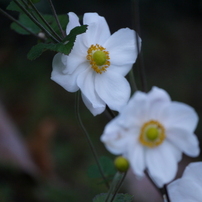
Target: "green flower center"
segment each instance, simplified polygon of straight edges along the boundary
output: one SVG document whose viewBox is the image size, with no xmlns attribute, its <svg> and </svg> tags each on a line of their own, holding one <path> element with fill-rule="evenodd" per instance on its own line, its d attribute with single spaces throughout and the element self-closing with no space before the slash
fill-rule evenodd
<svg viewBox="0 0 202 202">
<path fill-rule="evenodd" d="M 141 129 L 139 137 L 139 142 L 143 145 L 147 147 L 154 148 L 152 147 L 156 147 L 161 144 L 162 144 L 165 138 L 166 138 L 165 131 L 164 127 L 157 121 L 152 120 L 145 123 L 144 124 Z"/>
<path fill-rule="evenodd" d="M 91 66 L 92 69 L 97 73 L 101 74 L 107 70 L 107 69 L 110 65 L 110 61 L 109 52 L 103 47 L 97 44 L 95 45 L 91 45 L 87 52 L 87 54 L 86 58 L 89 62 Z"/>
<path fill-rule="evenodd" d="M 93 60 L 95 61 L 96 65 L 101 66 L 105 64 L 106 60 L 106 54 L 102 51 L 97 51 L 93 53 Z"/>
<path fill-rule="evenodd" d="M 148 140 L 153 141 L 154 141 L 158 138 L 159 134 L 159 132 L 157 128 L 155 127 L 150 127 L 152 128 L 148 128 L 145 134 Z"/>
</svg>

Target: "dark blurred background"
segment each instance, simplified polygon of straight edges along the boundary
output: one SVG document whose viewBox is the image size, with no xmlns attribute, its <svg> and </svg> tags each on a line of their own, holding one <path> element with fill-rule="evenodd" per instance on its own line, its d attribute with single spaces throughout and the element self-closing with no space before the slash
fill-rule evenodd
<svg viewBox="0 0 202 202">
<path fill-rule="evenodd" d="M 37 43 L 37 39 L 31 36 L 16 34 L 10 27 L 10 20 L 1 15 L 0 22 L 0 126 L 0 202 L 15 202 L 34 201 L 38 202 L 91 201 L 96 194 L 107 191 L 103 185 L 98 184 L 96 180 L 89 179 L 86 173 L 88 166 L 94 163 L 93 157 L 82 130 L 79 128 L 74 109 L 75 101 L 75 94 L 66 92 L 63 88 L 49 79 L 52 69 L 52 59 L 55 53 L 50 51 L 45 53 L 39 58 L 33 61 L 29 61 L 26 56 L 31 47 Z M 202 0 L 139 0 L 139 17 L 140 35 L 142 39 L 142 50 L 148 85 L 149 90 L 153 85 L 163 88 L 171 95 L 172 99 L 186 103 L 194 107 L 200 117 L 202 117 L 202 68 Z M 112 33 L 123 27 L 134 28 L 134 9 L 130 0 L 86 0 L 58 1 L 53 1 L 58 14 L 64 14 L 72 11 L 81 16 L 86 12 L 96 12 L 105 17 L 108 23 Z M 98 151 L 98 155 L 108 155 L 112 157 L 105 149 L 99 139 L 104 127 L 108 120 L 104 113 L 94 118 L 81 102 L 81 115 Z M 128 191 L 135 196 L 135 202 L 161 201 L 146 181 L 138 184 L 129 172 L 123 191 Z M 46 0 L 42 0 L 37 5 L 38 9 L 43 13 L 51 14 L 51 10 Z M 202 124 L 200 119 L 196 132 L 201 142 Z M 5 10 L 10 1 L 6 0 L 0 0 L 0 7 Z M 200 159 L 184 158 L 181 169 L 191 161 L 195 161 Z M 135 72 L 138 86 L 141 90 L 138 70 L 135 66 Z M 17 12 L 8 12 L 17 18 Z M 147 191 L 141 186 L 147 187 Z"/>
</svg>

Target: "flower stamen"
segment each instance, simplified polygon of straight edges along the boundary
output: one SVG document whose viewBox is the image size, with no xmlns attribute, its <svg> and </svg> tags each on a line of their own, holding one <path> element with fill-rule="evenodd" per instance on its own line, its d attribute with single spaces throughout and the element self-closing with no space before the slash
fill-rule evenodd
<svg viewBox="0 0 202 202">
<path fill-rule="evenodd" d="M 165 130 L 163 126 L 157 121 L 152 120 L 147 122 L 142 126 L 140 133 L 139 138 L 140 143 L 145 146 L 151 148 L 156 147 L 161 144 L 162 144 L 166 136 L 165 134 Z"/>
<path fill-rule="evenodd" d="M 91 68 L 97 73 L 101 74 L 106 71 L 106 70 L 110 65 L 110 61 L 109 52 L 103 47 L 97 44 L 95 45 L 91 45 L 87 52 L 87 54 L 86 59 L 89 60 L 90 64 L 91 64 Z"/>
</svg>

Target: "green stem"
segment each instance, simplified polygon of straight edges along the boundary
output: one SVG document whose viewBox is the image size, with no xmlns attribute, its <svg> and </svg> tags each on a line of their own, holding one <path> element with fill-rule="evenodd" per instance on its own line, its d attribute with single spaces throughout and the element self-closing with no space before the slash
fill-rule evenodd
<svg viewBox="0 0 202 202">
<path fill-rule="evenodd" d="M 29 1 L 29 3 L 34 10 L 37 14 L 39 17 L 48 28 L 55 36 L 59 41 L 62 41 L 62 39 L 53 29 L 41 14 L 32 2 L 31 0 L 27 0 Z M 23 0 L 22 0 L 23 2 L 25 1 Z"/>
<path fill-rule="evenodd" d="M 108 194 L 105 200 L 105 202 L 112 202 L 114 199 L 125 177 L 126 173 L 123 173 L 117 172 L 114 177 L 109 189 Z"/>
<path fill-rule="evenodd" d="M 17 20 L 10 15 L 6 12 L 0 8 L 0 12 L 8 18 L 17 24 L 32 35 L 38 38 L 39 39 L 44 40 L 42 38 L 31 31 L 23 25 Z"/>
<path fill-rule="evenodd" d="M 137 59 L 137 63 L 140 74 L 140 78 L 142 87 L 142 89 L 145 93 L 147 90 L 147 86 L 145 70 L 143 56 L 142 52 L 140 52 L 140 46 L 138 38 L 138 32 L 140 35 L 140 28 L 139 23 L 140 25 L 139 14 L 139 9 L 138 0 L 131 0 L 132 16 L 132 22 L 133 26 L 136 31 L 136 36 L 135 34 L 137 49 L 139 55 Z"/>
<path fill-rule="evenodd" d="M 116 116 L 113 112 L 108 106 L 109 105 L 106 105 L 106 109 L 110 115 L 112 119 L 116 117 Z"/>
<path fill-rule="evenodd" d="M 147 171 L 145 171 L 145 174 L 150 181 L 159 193 L 162 197 L 166 196 L 167 200 L 167 202 L 170 202 L 169 196 L 168 195 L 167 190 L 165 186 L 162 188 L 158 188 L 151 178 L 150 177 Z"/>
<path fill-rule="evenodd" d="M 109 184 L 105 176 L 102 168 L 98 159 L 98 156 L 94 146 L 88 133 L 85 127 L 84 126 L 79 113 L 79 92 L 77 92 L 76 95 L 76 112 L 77 118 L 82 129 L 87 139 L 87 140 L 92 152 L 97 165 L 100 172 L 100 174 L 101 174 L 107 188 L 109 188 Z"/>
<path fill-rule="evenodd" d="M 116 198 L 115 197 L 119 190 L 124 180 L 127 173 L 128 172 L 124 172 L 122 175 L 122 177 L 118 184 L 117 183 L 116 190 L 114 192 L 113 196 L 110 202 L 114 202 L 112 201 Z"/>
<path fill-rule="evenodd" d="M 129 73 L 129 77 L 131 88 L 132 93 L 133 93 L 138 90 L 137 87 L 135 80 L 134 73 L 133 72 L 133 68 L 132 68 Z"/>
<path fill-rule="evenodd" d="M 53 4 L 51 0 L 48 0 L 51 8 L 54 16 L 57 24 L 61 33 L 64 38 L 65 38 L 65 34 L 63 30 L 59 20 L 55 9 Z"/>
<path fill-rule="evenodd" d="M 33 22 L 47 34 L 54 42 L 58 43 L 61 41 L 59 41 L 47 30 L 39 23 L 35 17 L 31 14 L 20 4 L 18 0 L 14 0 L 14 1 L 25 13 Z"/>
</svg>

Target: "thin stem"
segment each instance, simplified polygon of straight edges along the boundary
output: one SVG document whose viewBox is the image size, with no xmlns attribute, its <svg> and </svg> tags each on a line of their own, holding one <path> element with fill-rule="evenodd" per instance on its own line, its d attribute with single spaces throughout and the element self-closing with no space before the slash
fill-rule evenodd
<svg viewBox="0 0 202 202">
<path fill-rule="evenodd" d="M 167 189 L 166 185 L 165 184 L 163 188 L 164 190 L 164 194 L 165 192 L 164 196 L 165 196 L 167 201 L 165 202 L 170 202 L 170 200 Z"/>
<path fill-rule="evenodd" d="M 51 0 L 48 0 L 51 8 L 54 16 L 57 24 L 63 37 L 65 37 L 65 34 L 60 23 L 55 9 L 53 4 Z"/>
<path fill-rule="evenodd" d="M 113 112 L 108 106 L 109 105 L 106 105 L 106 109 L 110 115 L 112 119 L 116 117 L 116 116 Z"/>
<path fill-rule="evenodd" d="M 0 8 L 0 12 L 8 18 L 17 24 L 22 28 L 28 32 L 32 35 L 38 38 L 39 39 L 43 40 L 44 39 L 34 33 L 28 29 L 17 20 L 10 15 L 6 12 Z"/>
<path fill-rule="evenodd" d="M 145 171 L 145 174 L 150 181 L 159 193 L 159 194 L 163 196 L 164 195 L 165 195 L 164 189 L 162 188 L 158 188 L 151 178 L 150 177 L 147 171 Z"/>
<path fill-rule="evenodd" d="M 121 173 L 117 172 L 114 177 L 110 186 L 110 188 L 108 192 L 108 194 L 105 200 L 105 202 L 109 202 L 111 195 L 113 194 L 116 187 L 120 179 L 120 174 Z"/>
<path fill-rule="evenodd" d="M 135 38 L 136 36 L 136 41 L 137 49 L 139 56 L 137 59 L 138 68 L 140 73 L 140 77 L 142 88 L 142 89 L 145 93 L 147 90 L 147 86 L 145 70 L 143 56 L 142 52 L 140 52 L 140 43 L 138 39 L 139 38 L 138 33 L 140 34 L 140 28 L 139 23 L 140 25 L 139 14 L 139 1 L 137 0 L 131 0 L 132 14 L 132 22 L 133 26 L 136 31 Z"/>
<path fill-rule="evenodd" d="M 118 184 L 117 183 L 116 190 L 114 192 L 113 196 L 110 202 L 114 202 L 113 201 L 121 186 L 126 176 L 127 172 L 125 172 L 122 177 Z"/>
<path fill-rule="evenodd" d="M 39 17 L 44 23 L 48 28 L 55 36 L 55 38 L 56 36 L 58 40 L 62 41 L 62 39 L 53 29 L 41 14 L 32 2 L 31 0 L 27 0 L 29 1 L 29 3 L 34 10 L 37 14 Z M 25 1 L 23 0 L 22 0 L 23 2 Z"/>
<path fill-rule="evenodd" d="M 133 93 L 138 90 L 137 87 L 135 80 L 134 73 L 133 72 L 133 68 L 132 68 L 129 73 L 130 84 L 131 86 L 131 90 Z"/>
<path fill-rule="evenodd" d="M 76 95 L 76 112 L 77 118 L 82 129 L 86 137 L 92 152 L 97 165 L 100 172 L 100 174 L 101 174 L 107 188 L 109 188 L 109 185 L 107 180 L 105 176 L 102 168 L 99 162 L 97 153 L 94 146 L 88 133 L 85 127 L 84 126 L 79 113 L 79 92 L 77 92 Z"/>
<path fill-rule="evenodd" d="M 20 4 L 18 0 L 14 0 L 14 1 L 25 13 L 32 21 L 46 33 L 53 41 L 58 43 L 61 41 L 59 41 L 47 30 L 39 23 L 35 17 L 31 14 Z"/>
</svg>

